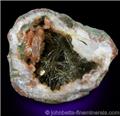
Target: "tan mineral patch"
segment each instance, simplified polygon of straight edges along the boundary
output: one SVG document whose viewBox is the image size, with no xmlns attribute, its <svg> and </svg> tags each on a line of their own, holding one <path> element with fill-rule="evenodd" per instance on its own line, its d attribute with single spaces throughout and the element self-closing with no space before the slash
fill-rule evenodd
<svg viewBox="0 0 120 116">
<path fill-rule="evenodd" d="M 30 80 L 30 82 L 26 85 L 32 88 L 36 86 L 37 84 L 37 82 L 33 79 L 34 80 Z"/>
</svg>

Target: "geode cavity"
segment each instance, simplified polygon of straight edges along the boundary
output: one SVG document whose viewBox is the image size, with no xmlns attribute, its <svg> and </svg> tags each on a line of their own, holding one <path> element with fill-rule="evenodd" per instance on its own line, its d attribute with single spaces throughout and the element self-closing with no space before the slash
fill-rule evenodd
<svg viewBox="0 0 120 116">
<path fill-rule="evenodd" d="M 104 31 L 89 27 L 90 26 L 84 26 L 80 23 L 76 22 L 66 15 L 58 13 L 48 9 L 35 9 L 19 17 L 15 23 L 12 29 L 9 31 L 8 38 L 10 46 L 8 57 L 10 69 L 10 79 L 13 87 L 20 95 L 24 96 L 40 101 L 48 103 L 59 103 L 73 100 L 81 97 L 88 94 L 90 91 L 98 86 L 108 70 L 109 66 L 111 62 L 115 57 L 117 55 L 118 51 L 115 45 L 112 40 Z"/>
</svg>

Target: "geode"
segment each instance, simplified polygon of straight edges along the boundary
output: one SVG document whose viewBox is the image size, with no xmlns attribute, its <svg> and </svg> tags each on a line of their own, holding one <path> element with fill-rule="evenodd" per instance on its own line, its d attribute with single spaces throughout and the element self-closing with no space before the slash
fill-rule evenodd
<svg viewBox="0 0 120 116">
<path fill-rule="evenodd" d="M 90 91 L 98 86 L 108 70 L 110 64 L 115 57 L 119 53 L 115 45 L 112 40 L 104 31 L 89 27 L 90 26 L 85 26 L 80 23 L 76 22 L 67 15 L 58 13 L 48 9 L 43 9 L 36 9 L 29 12 L 19 17 L 15 23 L 12 29 L 9 30 L 8 37 L 9 45 L 10 45 L 8 57 L 10 69 L 10 77 L 11 83 L 13 87 L 20 95 L 28 97 L 38 101 L 49 103 L 59 103 L 73 100 L 81 97 L 87 95 Z"/>
</svg>

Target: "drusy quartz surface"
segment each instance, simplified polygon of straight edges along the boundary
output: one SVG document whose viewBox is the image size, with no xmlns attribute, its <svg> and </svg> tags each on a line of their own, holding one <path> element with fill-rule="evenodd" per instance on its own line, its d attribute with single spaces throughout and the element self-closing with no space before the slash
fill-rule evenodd
<svg viewBox="0 0 120 116">
<path fill-rule="evenodd" d="M 108 34 L 101 30 L 96 29 L 88 26 L 85 26 L 80 23 L 75 21 L 67 15 L 60 13 L 47 9 L 35 9 L 19 17 L 16 21 L 14 25 L 10 30 L 8 34 L 8 40 L 10 45 L 8 57 L 10 69 L 10 80 L 13 87 L 20 95 L 28 97 L 38 101 L 49 103 L 58 103 L 70 101 L 81 97 L 87 95 L 90 91 L 98 86 L 102 80 L 109 68 L 110 63 L 114 59 L 118 52 L 118 51 L 114 43 Z"/>
</svg>

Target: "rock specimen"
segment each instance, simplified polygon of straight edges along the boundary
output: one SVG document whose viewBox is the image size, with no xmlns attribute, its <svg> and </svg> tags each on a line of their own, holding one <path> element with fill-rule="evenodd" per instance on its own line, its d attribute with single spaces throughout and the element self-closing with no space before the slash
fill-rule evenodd
<svg viewBox="0 0 120 116">
<path fill-rule="evenodd" d="M 108 70 L 109 66 L 111 62 L 115 57 L 117 55 L 118 51 L 115 45 L 112 40 L 105 32 L 88 26 L 84 26 L 80 23 L 74 21 L 68 16 L 64 14 L 60 14 L 51 10 L 47 9 L 35 9 L 22 16 L 19 17 L 15 23 L 12 29 L 9 31 L 8 38 L 10 46 L 8 57 L 10 69 L 10 79 L 13 87 L 20 95 L 24 96 L 40 101 L 48 103 L 59 103 L 73 100 L 81 97 L 88 94 L 90 91 L 98 86 Z"/>
</svg>

